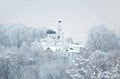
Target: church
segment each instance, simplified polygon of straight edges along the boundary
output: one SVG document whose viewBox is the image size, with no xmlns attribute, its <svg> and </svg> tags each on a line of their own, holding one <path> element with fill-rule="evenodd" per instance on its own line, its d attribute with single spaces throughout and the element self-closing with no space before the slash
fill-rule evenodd
<svg viewBox="0 0 120 79">
<path fill-rule="evenodd" d="M 61 24 L 62 22 L 63 21 L 58 21 L 58 26 L 56 28 L 48 29 L 46 33 L 47 33 L 47 38 L 41 39 L 41 43 L 44 49 L 44 51 L 52 50 L 51 51 L 53 52 L 58 51 L 62 51 L 64 44 L 63 46 L 64 42 L 64 32 Z"/>
<path fill-rule="evenodd" d="M 34 45 L 38 44 L 38 46 L 41 46 L 45 52 L 49 52 L 56 55 L 60 55 L 66 57 L 67 57 L 71 60 L 75 60 L 75 59 L 79 58 L 80 54 L 80 52 L 83 52 L 81 50 L 85 49 L 84 48 L 84 46 L 79 44 L 80 43 L 74 43 L 76 42 L 69 43 L 64 40 L 64 33 L 62 25 L 62 21 L 58 21 L 58 26 L 55 28 L 47 29 L 46 34 L 47 32 L 47 37 L 39 40 L 41 41 L 39 42 L 34 43 Z"/>
<path fill-rule="evenodd" d="M 61 22 L 63 21 L 58 21 L 58 25 L 59 24 L 57 28 L 53 29 L 49 29 L 47 30 L 47 34 L 49 39 L 54 39 L 52 40 L 59 42 L 57 41 L 62 42 L 63 42 L 64 36 L 63 27 L 62 29 Z"/>
</svg>

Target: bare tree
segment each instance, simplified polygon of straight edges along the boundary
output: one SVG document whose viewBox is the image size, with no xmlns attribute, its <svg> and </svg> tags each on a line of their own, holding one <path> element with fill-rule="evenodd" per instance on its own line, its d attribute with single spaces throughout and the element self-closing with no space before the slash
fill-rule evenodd
<svg viewBox="0 0 120 79">
<path fill-rule="evenodd" d="M 91 28 L 90 32 L 89 30 L 87 45 L 91 48 L 90 49 L 96 50 L 109 51 L 109 50 L 118 49 L 119 48 L 118 41 L 119 41 L 118 37 L 114 32 L 110 30 L 106 27 L 102 25 L 100 26 Z"/>
</svg>

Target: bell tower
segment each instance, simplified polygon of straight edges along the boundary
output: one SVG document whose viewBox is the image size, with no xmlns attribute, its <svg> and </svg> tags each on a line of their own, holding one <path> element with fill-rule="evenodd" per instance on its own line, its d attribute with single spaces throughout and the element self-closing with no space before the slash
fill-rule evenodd
<svg viewBox="0 0 120 79">
<path fill-rule="evenodd" d="M 62 26 L 62 21 L 59 20 L 58 22 L 57 33 L 57 40 L 61 42 L 63 42 L 64 34 Z"/>
</svg>

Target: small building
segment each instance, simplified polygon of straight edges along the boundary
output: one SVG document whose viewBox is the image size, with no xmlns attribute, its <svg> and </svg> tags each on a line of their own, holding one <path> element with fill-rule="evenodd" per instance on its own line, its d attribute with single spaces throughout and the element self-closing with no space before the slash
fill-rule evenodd
<svg viewBox="0 0 120 79">
<path fill-rule="evenodd" d="M 84 49 L 83 51 L 84 47 L 85 46 L 81 45 L 75 43 L 68 46 L 70 47 L 66 50 L 68 53 L 68 55 L 71 60 L 75 60 L 79 58 L 82 51 L 83 53 Z"/>
</svg>

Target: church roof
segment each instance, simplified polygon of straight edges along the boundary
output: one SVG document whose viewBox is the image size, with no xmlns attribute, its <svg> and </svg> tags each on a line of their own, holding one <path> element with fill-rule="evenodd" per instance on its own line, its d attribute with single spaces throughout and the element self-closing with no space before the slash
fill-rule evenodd
<svg viewBox="0 0 120 79">
<path fill-rule="evenodd" d="M 54 46 L 47 46 L 49 47 L 44 47 L 44 51 L 51 50 L 53 52 L 55 52 L 57 48 Z"/>
<path fill-rule="evenodd" d="M 53 29 L 48 29 L 47 32 L 47 34 L 56 34 L 56 31 L 52 30 Z"/>
</svg>

